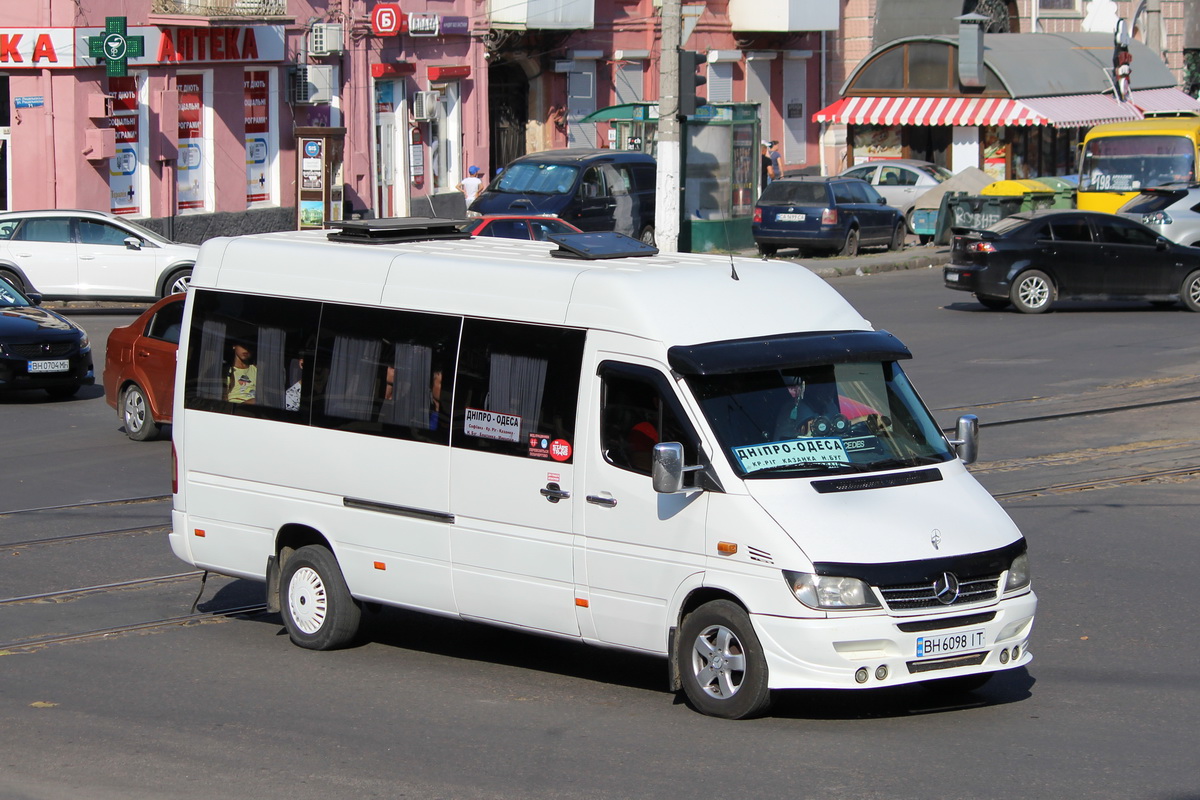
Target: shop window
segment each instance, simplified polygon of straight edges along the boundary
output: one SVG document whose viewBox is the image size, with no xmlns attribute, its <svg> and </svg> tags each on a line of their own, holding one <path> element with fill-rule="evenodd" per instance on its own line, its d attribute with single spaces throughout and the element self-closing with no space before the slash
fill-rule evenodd
<svg viewBox="0 0 1200 800">
<path fill-rule="evenodd" d="M 901 46 L 886 51 L 875 58 L 855 77 L 853 88 L 860 91 L 897 91 L 904 88 L 904 50 Z"/>
<path fill-rule="evenodd" d="M 952 88 L 949 55 L 951 49 L 940 43 L 912 43 L 907 45 L 907 73 L 906 86 L 917 87 L 948 90 Z"/>
<path fill-rule="evenodd" d="M 1038 3 L 1039 13 L 1044 15 L 1053 16 L 1060 16 L 1083 15 L 1080 6 L 1080 0 L 1036 0 Z"/>
<path fill-rule="evenodd" d="M 585 336 L 583 331 L 542 326 L 468 319 L 464 324 L 462 347 L 456 376 L 452 444 L 465 449 L 527 457 L 537 449 L 530 443 L 544 440 L 574 442 L 577 397 Z"/>
</svg>

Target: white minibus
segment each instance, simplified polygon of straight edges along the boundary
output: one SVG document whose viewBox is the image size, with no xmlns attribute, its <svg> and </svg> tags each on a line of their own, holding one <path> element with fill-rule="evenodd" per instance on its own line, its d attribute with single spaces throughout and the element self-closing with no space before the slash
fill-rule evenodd
<svg viewBox="0 0 1200 800">
<path fill-rule="evenodd" d="M 964 465 L 974 457 L 977 422 L 963 416 L 953 440 L 945 437 L 900 367 L 911 354 L 894 336 L 874 328 L 829 285 L 794 262 L 665 253 L 617 233 L 555 235 L 551 243 L 461 238 L 446 219 L 339 222 L 339 230 L 277 233 L 211 240 L 202 246 L 187 299 L 174 406 L 175 488 L 171 545 L 178 558 L 205 570 L 266 583 L 267 602 L 298 646 L 323 651 L 354 642 L 363 604 L 383 604 L 665 657 L 673 687 L 702 713 L 733 719 L 762 714 L 777 688 L 863 689 L 913 683 L 956 692 L 976 689 L 996 672 L 1026 666 L 1035 609 L 1024 536 Z"/>
</svg>

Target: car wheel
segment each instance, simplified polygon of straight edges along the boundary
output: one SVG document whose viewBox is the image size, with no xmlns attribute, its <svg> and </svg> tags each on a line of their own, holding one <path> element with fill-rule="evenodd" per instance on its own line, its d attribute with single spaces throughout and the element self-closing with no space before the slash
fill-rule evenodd
<svg viewBox="0 0 1200 800">
<path fill-rule="evenodd" d="M 982 687 L 990 681 L 994 673 L 986 673 L 946 678 L 921 682 L 921 686 L 928 691 L 941 695 L 957 695 L 972 692 Z"/>
<path fill-rule="evenodd" d="M 1049 276 L 1038 270 L 1029 270 L 1020 274 L 1013 283 L 1010 294 L 1010 300 L 1019 312 L 1033 314 L 1047 312 L 1056 296 L 1056 291 L 1053 283 Z"/>
<path fill-rule="evenodd" d="M 858 254 L 859 244 L 859 233 L 857 229 L 851 229 L 847 234 L 845 242 L 838 255 L 847 256 L 854 256 Z"/>
<path fill-rule="evenodd" d="M 148 401 L 142 388 L 136 384 L 130 384 L 124 392 L 121 404 L 121 416 L 128 438 L 134 441 L 144 441 L 154 438 L 158 432 L 158 425 L 153 419 Z"/>
<path fill-rule="evenodd" d="M 71 385 L 48 387 L 46 389 L 47 394 L 52 398 L 57 399 L 67 399 L 75 396 L 81 388 L 81 384 L 71 384 Z"/>
<path fill-rule="evenodd" d="M 641 242 L 652 247 L 656 247 L 654 230 L 652 226 L 648 226 L 642 230 L 639 238 Z"/>
<path fill-rule="evenodd" d="M 1200 312 L 1200 269 L 1189 274 L 1184 280 L 1180 291 L 1181 299 L 1184 305 L 1189 311 Z"/>
<path fill-rule="evenodd" d="M 759 243 L 757 247 L 759 254 L 765 257 L 771 257 L 775 255 L 778 249 L 777 246 Z"/>
<path fill-rule="evenodd" d="M 1002 310 L 1008 307 L 1011 302 L 1008 298 L 977 295 L 976 298 L 980 304 L 989 309 L 994 310 Z"/>
<path fill-rule="evenodd" d="M 23 282 L 16 273 L 5 269 L 0 269 L 0 279 L 2 279 L 8 283 L 20 292 L 25 294 L 26 288 Z"/>
<path fill-rule="evenodd" d="M 306 649 L 327 650 L 342 648 L 352 643 L 358 631 L 361 617 L 361 608 L 351 595 L 335 558 L 329 550 L 319 545 L 309 545 L 300 548 L 285 562 L 281 576 L 281 610 L 284 624 L 293 643 Z"/>
<path fill-rule="evenodd" d="M 727 600 L 715 600 L 701 606 L 687 615 L 683 620 L 677 640 L 677 656 L 683 687 L 690 702 L 699 711 L 708 715 L 730 719 L 742 719 L 763 713 L 771 703 L 766 659 L 748 615 L 739 605 Z"/>
<path fill-rule="evenodd" d="M 900 251 L 904 246 L 907 233 L 907 228 L 904 222 L 900 220 L 897 224 L 887 248 L 892 251 Z"/>
<path fill-rule="evenodd" d="M 177 270 L 171 273 L 163 285 L 162 297 L 186 292 L 189 285 L 193 268 L 189 267 Z"/>
<path fill-rule="evenodd" d="M 905 223 L 907 231 L 915 234 L 916 233 L 913 220 L 915 208 L 910 208 L 905 215 Z"/>
</svg>

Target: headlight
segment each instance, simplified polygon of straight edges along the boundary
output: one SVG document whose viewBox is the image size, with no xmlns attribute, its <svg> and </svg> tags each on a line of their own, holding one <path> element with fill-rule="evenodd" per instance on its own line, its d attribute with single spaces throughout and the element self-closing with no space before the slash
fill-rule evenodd
<svg viewBox="0 0 1200 800">
<path fill-rule="evenodd" d="M 79 347 L 81 351 L 85 351 L 90 349 L 90 340 L 87 334 L 85 332 L 79 342 Z"/>
<path fill-rule="evenodd" d="M 811 608 L 819 610 L 844 610 L 878 608 L 880 606 L 869 586 L 861 580 L 849 577 L 824 576 L 784 570 L 783 575 L 789 587 L 799 601 Z"/>
<path fill-rule="evenodd" d="M 1031 581 L 1028 558 L 1027 553 L 1024 553 L 1014 559 L 1009 569 L 1005 587 L 1005 592 L 1010 592 L 1027 587 Z"/>
</svg>

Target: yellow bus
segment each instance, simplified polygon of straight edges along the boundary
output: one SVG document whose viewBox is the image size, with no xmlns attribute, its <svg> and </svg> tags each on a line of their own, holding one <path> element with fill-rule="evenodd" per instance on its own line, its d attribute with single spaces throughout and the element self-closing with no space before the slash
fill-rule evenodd
<svg viewBox="0 0 1200 800">
<path fill-rule="evenodd" d="M 1197 148 L 1200 143 L 1200 117 L 1173 117 L 1169 118 L 1149 118 L 1137 121 L 1096 125 L 1088 132 L 1083 140 L 1077 205 L 1081 209 L 1113 213 L 1144 188 L 1177 181 L 1194 181 L 1196 177 Z"/>
</svg>

